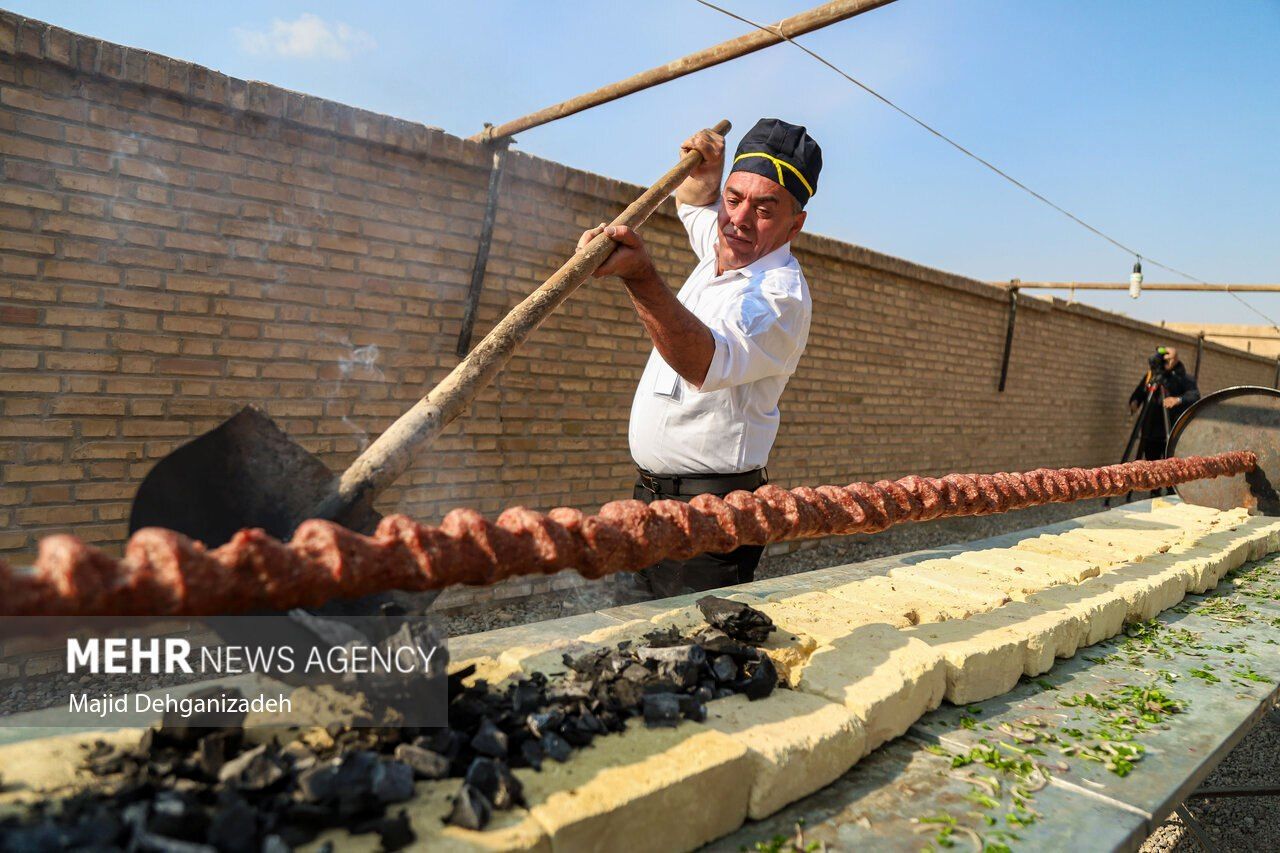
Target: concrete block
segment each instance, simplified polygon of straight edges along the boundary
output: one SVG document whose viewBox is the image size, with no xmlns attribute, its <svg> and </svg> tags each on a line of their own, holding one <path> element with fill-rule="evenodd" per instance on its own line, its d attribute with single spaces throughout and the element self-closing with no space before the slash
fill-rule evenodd
<svg viewBox="0 0 1280 853">
<path fill-rule="evenodd" d="M 730 736 L 698 724 L 685 722 L 674 728 L 648 728 L 633 720 L 624 734 L 598 738 L 590 748 L 578 751 L 567 763 L 545 762 L 542 771 L 518 770 L 531 815 L 551 838 L 552 850 L 562 853 L 611 850 L 654 851 L 691 850 L 737 828 L 744 821 L 757 767 L 746 747 Z"/>
<path fill-rule="evenodd" d="M 1122 629 L 1129 607 L 1128 603 L 1111 585 L 1100 579 L 1094 578 L 1073 586 L 1052 587 L 1028 597 L 1025 602 L 1049 612 L 1059 612 L 1076 617 L 1081 625 L 1081 635 L 1077 647 L 1092 645 L 1118 634 Z"/>
<path fill-rule="evenodd" d="M 1053 557 L 1033 552 L 1002 548 L 977 550 L 954 556 L 951 560 L 962 565 L 976 565 L 1011 574 L 1028 582 L 1035 582 L 1041 588 L 1062 583 L 1076 583 L 1099 574 L 1099 568 L 1089 562 L 1065 557 Z"/>
<path fill-rule="evenodd" d="M 1006 628 L 1027 641 L 1023 670 L 1024 675 L 1035 676 L 1050 670 L 1056 659 L 1073 656 L 1087 633 L 1088 627 L 1079 613 L 1057 608 L 1049 608 L 1023 601 L 1016 601 L 988 613 L 972 617 L 973 623 L 994 628 Z"/>
<path fill-rule="evenodd" d="M 935 569 L 931 568 L 932 577 L 942 581 L 961 578 L 966 582 L 979 582 L 997 590 L 1010 599 L 1018 599 L 1051 585 L 1051 581 L 1042 575 L 1020 571 L 991 559 L 975 555 L 971 557 L 956 555 Z"/>
<path fill-rule="evenodd" d="M 903 618 L 912 625 L 966 617 L 988 609 L 988 601 L 956 591 L 949 594 L 941 594 L 936 586 L 903 577 L 874 576 L 831 587 L 826 593 L 850 602 L 875 609 L 886 614 L 886 622 L 897 625 Z"/>
<path fill-rule="evenodd" d="M 860 721 L 843 706 L 814 695 L 788 690 L 778 690 L 766 699 L 753 702 L 740 695 L 709 703 L 706 725 L 731 737 L 749 750 L 756 771 L 748 806 L 748 818 L 761 819 L 832 782 L 850 768 L 866 753 L 866 734 Z"/>
<path fill-rule="evenodd" d="M 950 599 L 960 595 L 975 602 L 974 612 L 984 612 L 1011 601 L 1010 595 L 997 585 L 985 580 L 976 578 L 948 559 L 926 560 L 909 566 L 891 569 L 888 574 L 891 579 L 909 581 L 931 586 Z"/>
<path fill-rule="evenodd" d="M 1072 559 L 1086 562 L 1104 572 L 1116 564 L 1139 560 L 1147 554 L 1133 554 L 1127 551 L 1119 551 L 1100 545 L 1081 536 L 1072 536 L 1073 531 L 1069 533 L 1037 536 L 1025 539 L 1018 544 L 1015 550 L 1043 554 L 1051 557 Z"/>
<path fill-rule="evenodd" d="M 940 653 L 906 632 L 885 624 L 863 626 L 815 652 L 801 674 L 798 690 L 844 705 L 861 723 L 866 733 L 866 748 L 868 752 L 903 733 L 923 714 L 938 707 L 946 689 L 946 665 Z"/>
<path fill-rule="evenodd" d="M 881 611 L 823 593 L 805 593 L 786 597 L 783 601 L 761 603 L 754 606 L 772 619 L 778 628 L 791 634 L 798 634 L 810 636 L 821 645 L 828 645 L 839 639 L 848 635 L 863 625 L 886 622 L 885 616 Z M 910 624 L 904 617 L 894 622 L 900 628 Z"/>
<path fill-rule="evenodd" d="M 945 662 L 946 699 L 956 705 L 985 699 L 1006 692 L 1013 687 L 1024 672 L 1027 656 L 1028 640 L 1025 633 L 1002 624 L 983 621 L 981 615 L 965 619 L 923 625 L 902 631 L 907 637 L 920 640 L 942 655 Z"/>
</svg>

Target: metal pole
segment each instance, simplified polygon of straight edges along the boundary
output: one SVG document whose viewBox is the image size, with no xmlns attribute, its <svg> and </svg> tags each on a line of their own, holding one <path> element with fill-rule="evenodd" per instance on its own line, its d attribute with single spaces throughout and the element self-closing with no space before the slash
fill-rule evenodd
<svg viewBox="0 0 1280 853">
<path fill-rule="evenodd" d="M 1142 291 L 1211 292 L 1250 292 L 1273 293 L 1280 292 L 1280 284 L 1218 284 L 1142 283 Z M 1025 289 L 1081 290 L 1128 291 L 1129 284 L 1086 282 L 1020 282 L 1018 286 Z M 998 286 L 1009 286 L 999 282 L 992 282 Z"/>
<path fill-rule="evenodd" d="M 1280 357 L 1277 357 L 1276 362 L 1276 373 L 1275 378 L 1273 383 L 1273 387 L 1280 389 Z"/>
<path fill-rule="evenodd" d="M 1280 340 L 1280 336 L 1273 334 L 1269 335 L 1260 333 L 1255 334 L 1251 333 L 1231 333 L 1209 332 L 1201 332 L 1201 335 L 1211 336 L 1215 338 L 1242 339 L 1249 339 L 1262 341 L 1269 340 Z M 1265 331 L 1272 331 L 1271 327 L 1267 327 Z"/>
<path fill-rule="evenodd" d="M 1198 378 L 1202 357 L 1205 339 L 1205 333 L 1203 329 L 1198 334 L 1197 339 L 1195 363 L 1193 373 L 1193 379 L 1198 383 Z"/>
<path fill-rule="evenodd" d="M 784 41 L 781 33 L 793 38 L 889 4 L 894 0 L 836 0 L 782 20 L 771 26 L 772 32 L 758 30 L 702 50 L 525 116 L 484 130 L 470 137 L 471 141 L 483 142 L 510 136 L 526 130 L 728 61 Z"/>
<path fill-rule="evenodd" d="M 998 390 L 999 394 L 1005 391 L 1015 327 L 1018 298 L 1018 283 L 1016 279 L 1009 284 L 1009 306 L 1006 331 Z"/>
<path fill-rule="evenodd" d="M 489 254 L 499 198 L 500 185 L 508 152 L 509 139 L 495 142 L 488 184 L 488 191 L 481 231 L 474 260 L 465 309 L 455 353 L 462 359 L 469 351 Z"/>
</svg>

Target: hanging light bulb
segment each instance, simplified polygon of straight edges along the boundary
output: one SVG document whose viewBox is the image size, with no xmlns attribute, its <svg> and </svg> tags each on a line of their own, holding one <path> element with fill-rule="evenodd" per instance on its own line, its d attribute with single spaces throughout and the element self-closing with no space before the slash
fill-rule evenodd
<svg viewBox="0 0 1280 853">
<path fill-rule="evenodd" d="M 1129 281 L 1129 296 L 1135 300 L 1141 295 L 1141 285 L 1143 281 L 1143 277 L 1140 259 L 1135 262 Z"/>
</svg>

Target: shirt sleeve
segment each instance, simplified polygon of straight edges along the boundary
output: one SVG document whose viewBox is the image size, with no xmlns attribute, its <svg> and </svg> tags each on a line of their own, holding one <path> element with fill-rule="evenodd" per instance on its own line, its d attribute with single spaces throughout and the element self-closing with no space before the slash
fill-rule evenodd
<svg viewBox="0 0 1280 853">
<path fill-rule="evenodd" d="M 691 247 L 699 260 L 703 260 L 714 251 L 717 239 L 717 229 L 720 203 L 718 200 L 715 204 L 703 207 L 677 203 L 677 213 L 686 230 Z"/>
<path fill-rule="evenodd" d="M 707 323 L 715 341 L 715 351 L 705 379 L 698 390 L 704 393 L 751 382 L 770 376 L 787 374 L 793 369 L 794 358 L 806 343 L 811 309 L 799 293 L 774 285 L 766 279 L 761 287 L 748 290 L 722 315 Z"/>
</svg>

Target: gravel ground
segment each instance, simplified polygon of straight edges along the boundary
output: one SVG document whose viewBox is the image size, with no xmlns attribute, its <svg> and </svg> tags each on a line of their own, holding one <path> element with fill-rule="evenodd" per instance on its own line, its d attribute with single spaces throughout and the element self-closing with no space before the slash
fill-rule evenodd
<svg viewBox="0 0 1280 853">
<path fill-rule="evenodd" d="M 156 689 L 162 687 L 171 687 L 209 678 L 207 674 L 195 673 L 190 675 L 178 675 L 158 676 L 149 674 L 104 676 L 56 674 L 24 679 L 18 682 L 0 686 L 0 715 L 52 708 L 66 709 L 69 696 L 73 693 L 96 697 L 108 692 L 117 696 Z"/>
<path fill-rule="evenodd" d="M 1202 827 L 1216 850 L 1226 853 L 1280 850 L 1280 796 L 1188 800 L 1188 809 Z M 1267 786 L 1280 788 L 1280 710 L 1273 710 L 1258 723 L 1203 783 L 1203 787 L 1230 787 Z M 1146 840 L 1141 849 L 1142 853 L 1199 853 L 1203 850 L 1189 830 L 1177 817 L 1173 816 Z"/>
</svg>

